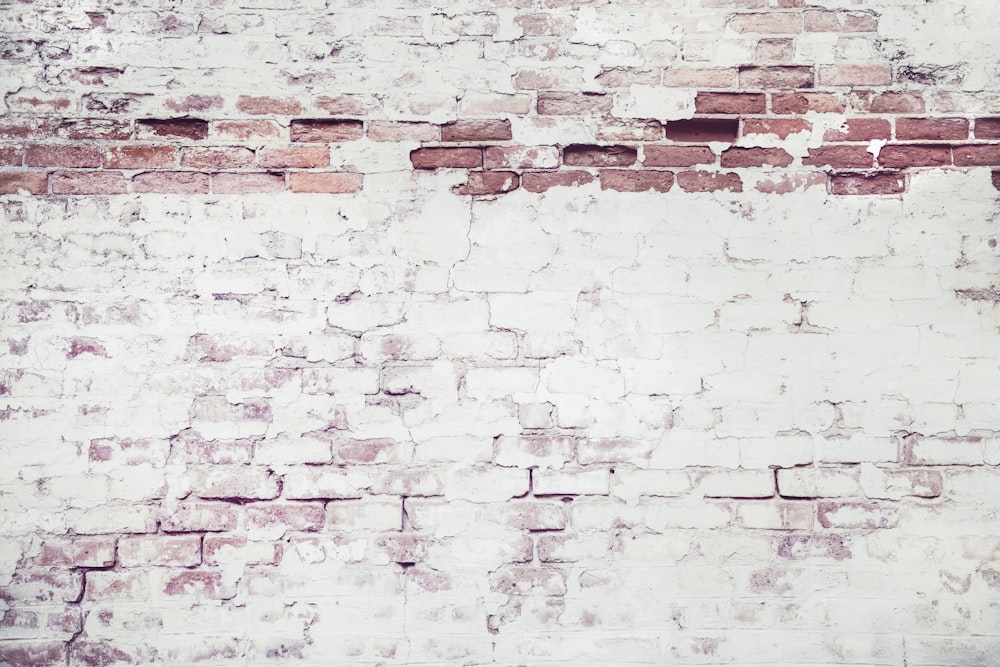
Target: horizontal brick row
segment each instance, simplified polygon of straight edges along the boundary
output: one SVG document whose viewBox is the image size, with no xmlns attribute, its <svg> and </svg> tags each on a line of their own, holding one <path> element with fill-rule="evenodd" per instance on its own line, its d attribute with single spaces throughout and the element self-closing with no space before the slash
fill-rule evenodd
<svg viewBox="0 0 1000 667">
<path fill-rule="evenodd" d="M 130 175 L 120 171 L 12 171 L 0 170 L 0 194 L 15 194 L 22 190 L 32 194 L 77 195 L 105 195 L 133 193 L 194 194 L 249 194 L 287 191 L 305 193 L 349 193 L 361 190 L 364 179 L 363 174 L 344 172 L 289 172 L 273 171 L 263 172 L 213 173 L 198 171 L 147 171 Z"/>
</svg>

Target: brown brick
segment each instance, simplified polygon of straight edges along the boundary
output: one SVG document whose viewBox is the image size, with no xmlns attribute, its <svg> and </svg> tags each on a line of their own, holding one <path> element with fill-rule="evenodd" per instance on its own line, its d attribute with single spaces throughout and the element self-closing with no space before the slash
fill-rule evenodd
<svg viewBox="0 0 1000 667">
<path fill-rule="evenodd" d="M 761 167 L 766 165 L 787 167 L 792 161 L 792 157 L 785 150 L 778 148 L 734 148 L 728 149 L 721 154 L 721 166 L 727 168 Z"/>
<path fill-rule="evenodd" d="M 698 171 L 685 171 L 676 174 L 676 180 L 679 187 L 688 192 L 705 192 L 725 190 L 733 192 L 743 192 L 742 182 L 738 174 L 732 173 L 721 173 Z"/>
<path fill-rule="evenodd" d="M 637 149 L 625 146 L 601 146 L 581 144 L 575 144 L 565 147 L 563 153 L 563 163 L 569 166 L 602 167 L 617 167 L 634 165 L 637 158 Z"/>
<path fill-rule="evenodd" d="M 419 148 L 410 153 L 411 162 L 416 169 L 461 168 L 477 168 L 482 166 L 483 152 L 481 148 Z"/>
<path fill-rule="evenodd" d="M 879 164 L 884 167 L 897 168 L 951 165 L 951 149 L 945 146 L 925 145 L 887 145 L 882 148 L 878 157 Z"/>
<path fill-rule="evenodd" d="M 543 192 L 553 187 L 574 186 L 589 184 L 595 179 L 589 172 L 579 171 L 561 171 L 559 172 L 526 172 L 522 174 L 522 186 L 525 190 L 535 193 Z"/>
<path fill-rule="evenodd" d="M 30 167 L 43 167 L 47 166 L 73 168 L 95 168 L 100 167 L 100 154 L 97 148 L 89 146 L 42 145 L 36 144 L 27 146 L 25 157 L 25 164 Z"/>
<path fill-rule="evenodd" d="M 810 88 L 814 87 L 814 69 L 809 66 L 744 66 L 739 68 L 739 87 L 745 89 L 789 89 Z"/>
<path fill-rule="evenodd" d="M 454 187 L 453 191 L 460 195 L 488 195 L 503 194 L 518 188 L 519 184 L 519 177 L 515 172 L 496 171 L 494 172 L 469 172 L 467 183 Z"/>
<path fill-rule="evenodd" d="M 759 13 L 745 13 L 730 15 L 727 26 L 737 32 L 742 33 L 791 34 L 802 32 L 801 15 L 796 12 L 763 12 Z"/>
<path fill-rule="evenodd" d="M 818 80 L 820 86 L 882 86 L 892 84 L 892 71 L 890 65 L 836 65 L 832 66 L 820 66 Z"/>
<path fill-rule="evenodd" d="M 784 61 L 793 60 L 795 53 L 794 39 L 788 38 L 768 38 L 759 40 L 755 49 L 754 62 L 771 61 Z"/>
<path fill-rule="evenodd" d="M 871 107 L 871 113 L 888 113 L 892 114 L 903 113 L 923 113 L 925 110 L 925 103 L 923 97 L 918 93 L 885 92 L 878 95 L 872 100 Z"/>
<path fill-rule="evenodd" d="M 509 120 L 502 120 L 466 120 L 458 121 L 441 126 L 441 142 L 447 142 L 498 141 L 512 140 L 512 132 Z"/>
<path fill-rule="evenodd" d="M 288 146 L 284 147 L 262 148 L 259 152 L 257 157 L 259 166 L 271 168 L 319 168 L 329 166 L 330 160 L 329 149 L 325 146 Z"/>
<path fill-rule="evenodd" d="M 103 155 L 103 162 L 104 168 L 113 169 L 138 169 L 177 166 L 177 149 L 170 146 L 160 146 L 144 145 L 142 146 L 120 146 L 106 149 Z"/>
<path fill-rule="evenodd" d="M 827 130 L 824 135 L 824 141 L 830 142 L 847 141 L 868 141 L 881 139 L 888 140 L 891 136 L 891 124 L 887 119 L 869 118 L 850 118 L 845 121 L 840 128 L 832 128 Z"/>
<path fill-rule="evenodd" d="M 303 107 L 297 100 L 290 98 L 281 98 L 266 96 L 254 96 L 240 95 L 236 103 L 236 108 L 240 111 L 249 115 L 296 115 L 302 113 Z"/>
<path fill-rule="evenodd" d="M 666 125 L 666 139 L 677 142 L 703 143 L 710 142 L 725 142 L 732 143 L 737 139 L 739 127 L 739 119 L 715 119 L 697 118 L 672 121 L 668 121 Z"/>
<path fill-rule="evenodd" d="M 898 118 L 896 122 L 896 138 L 902 140 L 967 140 L 969 136 L 969 121 L 962 118 Z"/>
<path fill-rule="evenodd" d="M 19 167 L 23 165 L 24 161 L 24 149 L 16 146 L 4 146 L 0 148 L 0 166 L 10 166 Z"/>
<path fill-rule="evenodd" d="M 806 32 L 841 32 L 845 33 L 858 32 L 873 32 L 877 30 L 877 19 L 871 14 L 863 12 L 833 11 L 807 11 L 804 15 L 804 27 Z"/>
<path fill-rule="evenodd" d="M 764 134 L 775 135 L 784 140 L 792 134 L 811 131 L 812 127 L 810 122 L 802 119 L 762 118 L 743 119 L 743 135 Z"/>
<path fill-rule="evenodd" d="M 906 185 L 905 175 L 897 173 L 883 173 L 870 174 L 835 174 L 830 177 L 831 192 L 836 195 L 876 195 L 899 194 L 905 191 Z"/>
<path fill-rule="evenodd" d="M 326 173 L 304 172 L 294 172 L 289 175 L 291 189 L 293 192 L 312 193 L 353 193 L 361 190 L 363 186 L 363 175 L 356 173 Z"/>
<path fill-rule="evenodd" d="M 351 141 L 359 139 L 363 136 L 363 121 L 352 119 L 301 119 L 291 121 L 291 142 L 302 142 L 325 143 Z"/>
<path fill-rule="evenodd" d="M 846 109 L 846 103 L 841 96 L 830 93 L 794 93 L 782 94 L 774 93 L 772 97 L 772 112 L 776 114 L 804 114 L 811 110 L 821 113 L 843 113 Z"/>
<path fill-rule="evenodd" d="M 192 194 L 207 194 L 209 190 L 209 178 L 208 174 L 197 172 L 144 172 L 133 177 L 132 182 L 133 193 Z"/>
<path fill-rule="evenodd" d="M 136 121 L 137 137 L 142 138 L 157 138 L 161 137 L 194 140 L 202 140 L 208 137 L 208 121 L 190 118 L 181 118 L 179 119 L 145 119 Z"/>
<path fill-rule="evenodd" d="M 802 164 L 812 166 L 830 166 L 842 168 L 867 168 L 872 166 L 874 162 L 874 156 L 866 150 L 865 146 L 838 145 L 840 146 L 824 146 L 809 149 L 809 156 L 803 159 Z"/>
<path fill-rule="evenodd" d="M 212 175 L 212 192 L 218 194 L 235 194 L 279 192 L 285 190 L 286 186 L 284 173 L 261 172 L 263 173 L 220 173 Z"/>
<path fill-rule="evenodd" d="M 1000 166 L 1000 145 L 969 145 L 967 146 L 958 146 L 954 147 L 954 162 L 956 166 Z"/>
<path fill-rule="evenodd" d="M 688 167 L 703 164 L 713 164 L 716 160 L 716 155 L 706 146 L 646 146 L 643 150 L 643 165 L 657 167 Z"/>
<path fill-rule="evenodd" d="M 48 174 L 41 172 L 0 172 L 0 194 L 17 194 L 19 190 L 24 190 L 32 194 L 45 194 L 48 189 Z"/>
<path fill-rule="evenodd" d="M 668 171 L 658 171 L 646 170 L 642 171 L 611 169 L 601 169 L 600 174 L 601 188 L 605 190 L 615 190 L 625 192 L 641 192 L 651 190 L 659 192 L 666 192 L 670 190 L 674 182 L 674 174 Z"/>
<path fill-rule="evenodd" d="M 765 95 L 758 93 L 721 93 L 699 92 L 696 97 L 695 104 L 697 113 L 716 114 L 759 114 L 765 112 L 766 104 Z"/>
<path fill-rule="evenodd" d="M 127 181 L 120 172 L 99 172 L 57 172 L 51 175 L 52 193 L 57 194 L 90 195 L 122 194 L 127 192 Z"/>
<path fill-rule="evenodd" d="M 537 109 L 538 115 L 599 115 L 611 113 L 613 99 L 610 95 L 591 93 L 584 93 L 541 92 L 538 94 Z"/>
<path fill-rule="evenodd" d="M 1000 139 L 1000 117 L 994 117 L 992 118 L 977 118 L 975 121 L 975 135 L 976 139 Z"/>
<path fill-rule="evenodd" d="M 253 165 L 255 156 L 252 150 L 242 147 L 192 147 L 183 149 L 181 153 L 181 166 L 203 169 L 220 169 L 243 168 Z"/>
</svg>

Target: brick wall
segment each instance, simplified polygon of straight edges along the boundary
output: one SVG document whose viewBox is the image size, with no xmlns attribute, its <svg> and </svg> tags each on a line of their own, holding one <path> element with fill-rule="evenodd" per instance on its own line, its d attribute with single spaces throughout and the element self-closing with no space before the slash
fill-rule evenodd
<svg viewBox="0 0 1000 667">
<path fill-rule="evenodd" d="M 1000 665 L 1000 231 L 1000 56 L 995 35 L 1000 5 L 882 0 L 504 0 L 386 3 L 373 0 L 9 1 L 0 5 L 0 241 L 0 453 L 0 664 L 14 667 L 144 665 L 815 665 Z"/>
</svg>

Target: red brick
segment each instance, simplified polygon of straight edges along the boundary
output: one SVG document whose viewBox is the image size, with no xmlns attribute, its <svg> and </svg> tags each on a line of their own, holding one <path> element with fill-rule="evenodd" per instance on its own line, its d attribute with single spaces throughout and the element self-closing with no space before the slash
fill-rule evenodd
<svg viewBox="0 0 1000 667">
<path fill-rule="evenodd" d="M 180 113 L 199 112 L 221 109 L 224 104 L 224 98 L 217 95 L 210 96 L 206 95 L 193 94 L 182 98 L 169 98 L 164 102 L 164 106 L 172 111 Z"/>
<path fill-rule="evenodd" d="M 793 93 L 783 94 L 773 93 L 771 105 L 773 114 L 804 114 L 811 110 L 821 113 L 843 113 L 846 108 L 846 104 L 842 97 L 831 93 Z"/>
<path fill-rule="evenodd" d="M 637 150 L 633 148 L 624 146 L 601 146 L 581 144 L 574 144 L 566 147 L 563 152 L 563 162 L 569 166 L 604 167 L 618 166 L 617 167 L 633 165 L 636 161 L 637 155 Z"/>
<path fill-rule="evenodd" d="M 512 139 L 512 131 L 509 119 L 501 120 L 466 120 L 458 121 L 441 126 L 441 142 L 448 142 L 506 141 Z"/>
<path fill-rule="evenodd" d="M 375 438 L 371 439 L 344 439 L 337 442 L 334 451 L 335 462 L 342 464 L 376 464 L 395 461 L 401 457 L 404 448 L 402 444 L 392 439 L 384 438 Z"/>
<path fill-rule="evenodd" d="M 697 113 L 716 114 L 759 114 L 765 112 L 766 104 L 765 94 L 757 93 L 721 93 L 700 92 L 696 95 L 695 105 Z"/>
<path fill-rule="evenodd" d="M 383 142 L 418 141 L 424 142 L 440 140 L 440 126 L 429 123 L 419 122 L 398 122 L 373 120 L 368 123 L 367 134 L 369 140 Z"/>
<path fill-rule="evenodd" d="M 814 87 L 814 69 L 809 66 L 744 66 L 739 68 L 739 87 L 744 89 L 748 88 L 755 89 L 787 89 L 810 88 Z"/>
<path fill-rule="evenodd" d="M 641 192 L 651 190 L 659 192 L 668 192 L 674 183 L 674 174 L 668 171 L 657 171 L 647 170 L 641 171 L 610 169 L 601 169 L 600 174 L 601 188 L 605 190 L 615 190 L 625 192 Z"/>
<path fill-rule="evenodd" d="M 867 151 L 865 146 L 853 146 L 841 145 L 839 146 L 825 146 L 809 149 L 809 156 L 803 159 L 802 164 L 813 166 L 822 166 L 827 165 L 842 168 L 868 168 L 874 164 L 874 155 Z"/>
<path fill-rule="evenodd" d="M 236 121 L 218 121 L 212 123 L 212 134 L 218 138 L 231 139 L 241 141 L 282 137 L 284 130 L 274 120 L 240 120 Z"/>
<path fill-rule="evenodd" d="M 74 99 L 58 93 L 40 93 L 36 88 L 33 93 L 8 93 L 5 98 L 8 113 L 20 113 L 40 115 L 53 114 L 61 114 L 73 106 Z"/>
<path fill-rule="evenodd" d="M 871 103 L 871 113 L 923 113 L 925 110 L 925 103 L 923 97 L 918 93 L 885 92 L 876 96 Z"/>
<path fill-rule="evenodd" d="M 351 141 L 359 139 L 363 136 L 363 124 L 361 120 L 347 119 L 305 119 L 291 121 L 291 142 L 302 142 L 325 143 Z"/>
<path fill-rule="evenodd" d="M 490 169 L 541 169 L 558 167 L 560 158 L 558 148 L 554 146 L 514 146 L 512 147 L 488 147 L 485 152 L 485 168 Z"/>
<path fill-rule="evenodd" d="M 138 138 L 158 138 L 162 137 L 192 140 L 201 140 L 208 137 L 208 122 L 200 119 L 186 118 L 178 119 L 148 119 L 135 121 Z"/>
<path fill-rule="evenodd" d="M 7 146 L 3 147 L 0 147 L 0 166 L 10 166 L 19 167 L 23 165 L 24 161 L 24 149 L 19 147 L 11 146 Z"/>
<path fill-rule="evenodd" d="M 106 567 L 115 564 L 115 538 L 101 536 L 95 537 L 81 537 L 56 538 L 46 539 L 43 544 L 41 554 L 37 560 L 37 564 L 45 566 L 60 565 L 79 567 Z"/>
<path fill-rule="evenodd" d="M 541 92 L 538 94 L 537 111 L 538 115 L 598 115 L 609 114 L 612 108 L 613 98 L 609 95 L 593 93 L 586 93 Z"/>
<path fill-rule="evenodd" d="M 183 532 L 206 532 L 227 531 L 236 528 L 238 516 L 238 505 L 222 502 L 186 502 L 174 507 L 165 508 L 160 520 L 161 530 L 168 533 Z"/>
<path fill-rule="evenodd" d="M 969 145 L 967 146 L 958 146 L 954 147 L 954 162 L 956 166 L 1000 166 L 1000 145 Z"/>
<path fill-rule="evenodd" d="M 573 15 L 562 15 L 550 13 L 531 13 L 516 16 L 514 22 L 522 31 L 525 36 L 553 36 L 560 37 L 575 32 L 575 21 Z"/>
<path fill-rule="evenodd" d="M 128 182 L 120 172 L 56 172 L 51 175 L 52 194 L 91 195 L 120 194 L 126 193 Z"/>
<path fill-rule="evenodd" d="M 63 642 L 21 642 L 5 641 L 0 644 L 0 664 L 10 667 L 61 667 L 67 664 L 67 644 Z"/>
<path fill-rule="evenodd" d="M 138 169 L 177 166 L 177 149 L 170 146 L 147 146 L 126 146 L 114 147 L 106 149 L 103 155 L 103 162 L 104 168 L 113 169 Z"/>
<path fill-rule="evenodd" d="M 762 134 L 775 135 L 782 139 L 785 139 L 792 134 L 803 132 L 810 132 L 812 127 L 810 122 L 802 119 L 785 119 L 760 118 L 756 119 L 743 119 L 743 135 Z"/>
<path fill-rule="evenodd" d="M 743 13 L 731 15 L 727 23 L 728 27 L 739 33 L 795 34 L 802 31 L 800 14 L 796 12 L 763 12 L 761 13 Z"/>
<path fill-rule="evenodd" d="M 491 590 L 507 595 L 530 595 L 563 596 L 567 591 L 565 581 L 565 574 L 556 569 L 539 567 L 506 565 L 490 574 L 490 584 Z"/>
<path fill-rule="evenodd" d="M 588 172 L 580 171 L 562 171 L 558 172 L 526 172 L 522 174 L 522 187 L 529 192 L 537 193 L 544 192 L 553 187 L 569 187 L 588 184 L 594 180 L 594 176 Z"/>
<path fill-rule="evenodd" d="M 1000 116 L 993 118 L 977 118 L 975 121 L 975 139 L 1000 139 Z"/>
<path fill-rule="evenodd" d="M 332 193 L 337 194 L 359 192 L 363 186 L 363 175 L 356 173 L 321 173 L 293 172 L 289 174 L 290 188 L 292 192 L 311 193 Z"/>
<path fill-rule="evenodd" d="M 792 161 L 792 157 L 785 150 L 778 148 L 734 148 L 728 149 L 721 154 L 721 166 L 727 168 L 760 167 L 766 165 L 787 167 Z"/>
<path fill-rule="evenodd" d="M 754 62 L 771 61 L 788 61 L 794 59 L 795 51 L 794 39 L 788 38 L 770 38 L 758 40 L 755 50 Z"/>
<path fill-rule="evenodd" d="M 63 139 L 74 140 L 127 140 L 131 138 L 132 132 L 131 122 L 127 121 L 103 119 L 64 120 L 52 129 L 52 136 Z"/>
<path fill-rule="evenodd" d="M 880 86 L 892 84 L 892 71 L 890 65 L 836 65 L 834 66 L 821 66 L 819 70 L 818 85 L 825 86 Z"/>
<path fill-rule="evenodd" d="M 804 15 L 804 27 L 806 32 L 840 32 L 844 33 L 859 32 L 873 32 L 877 30 L 877 19 L 871 14 L 863 12 L 831 11 L 807 11 Z"/>
<path fill-rule="evenodd" d="M 994 171 L 991 178 L 993 186 L 998 190 L 1000 190 L 1000 171 Z"/>
<path fill-rule="evenodd" d="M 969 136 L 969 125 L 968 120 L 960 118 L 899 118 L 896 122 L 896 138 L 902 140 L 967 140 Z"/>
<path fill-rule="evenodd" d="M 734 88 L 737 78 L 737 70 L 733 68 L 711 69 L 672 67 L 664 71 L 662 77 L 662 85 L 669 87 L 704 88 Z"/>
<path fill-rule="evenodd" d="M 329 149 L 324 146 L 292 146 L 288 147 L 263 148 L 259 151 L 257 159 L 259 166 L 273 168 L 319 168 L 329 166 Z"/>
<path fill-rule="evenodd" d="M 254 164 L 254 154 L 252 150 L 242 147 L 192 147 L 181 150 L 181 166 L 203 169 L 220 169 L 243 168 Z"/>
<path fill-rule="evenodd" d="M 139 663 L 143 661 L 142 651 L 134 645 L 125 645 L 107 640 L 86 639 L 85 635 L 68 644 L 70 652 L 68 664 L 90 667 L 110 665 L 129 665 Z"/>
<path fill-rule="evenodd" d="M 843 528 L 882 529 L 895 527 L 898 521 L 898 509 L 894 507 L 880 506 L 873 503 L 834 501 L 823 501 L 818 504 L 818 518 L 821 525 L 825 528 Z"/>
<path fill-rule="evenodd" d="M 643 165 L 655 167 L 688 167 L 703 164 L 714 164 L 717 156 L 707 146 L 645 146 L 643 150 Z"/>
<path fill-rule="evenodd" d="M 889 145 L 883 147 L 878 156 L 879 164 L 884 167 L 896 168 L 951 165 L 952 160 L 951 149 L 945 146 L 923 145 Z"/>
<path fill-rule="evenodd" d="M 706 192 L 722 190 L 728 190 L 732 192 L 742 192 L 742 182 L 738 174 L 732 173 L 719 173 L 699 171 L 684 171 L 676 175 L 677 184 L 682 189 L 688 192 Z"/>
<path fill-rule="evenodd" d="M 212 175 L 212 192 L 216 194 L 244 194 L 278 192 L 286 190 L 286 183 L 285 174 L 280 172 L 258 172 L 256 173 L 218 173 Z"/>
<path fill-rule="evenodd" d="M 133 193 L 190 194 L 207 194 L 209 190 L 209 178 L 208 174 L 196 172 L 147 172 L 135 175 L 132 180 Z"/>
<path fill-rule="evenodd" d="M 221 572 L 206 570 L 188 570 L 170 577 L 165 582 L 162 592 L 167 595 L 176 596 L 188 596 L 194 598 L 229 599 L 235 596 L 235 590 L 233 586 L 224 585 Z"/>
<path fill-rule="evenodd" d="M 904 174 L 890 173 L 876 173 L 874 174 L 835 174 L 830 177 L 831 192 L 836 195 L 876 195 L 899 194 L 905 191 L 906 183 Z"/>
<path fill-rule="evenodd" d="M 803 173 L 779 173 L 767 178 L 758 179 L 754 189 L 766 194 L 784 194 L 808 189 L 815 186 L 826 185 L 828 179 L 825 173 L 815 171 Z"/>
<path fill-rule="evenodd" d="M 431 541 L 429 536 L 406 533 L 384 535 L 375 541 L 375 549 L 378 554 L 387 556 L 391 562 L 410 564 L 420 562 L 426 558 L 429 551 Z"/>
<path fill-rule="evenodd" d="M 416 169 L 461 168 L 475 168 L 482 167 L 483 161 L 482 149 L 478 148 L 419 148 L 410 153 L 411 162 Z"/>
<path fill-rule="evenodd" d="M 643 120 L 621 121 L 610 120 L 603 123 L 595 132 L 595 138 L 599 141 L 657 141 L 664 138 L 664 125 L 657 120 Z"/>
<path fill-rule="evenodd" d="M 313 531 L 320 530 L 325 522 L 325 511 L 322 503 L 282 503 L 250 504 L 246 509 L 248 522 L 253 526 L 260 527 L 278 526 L 286 530 L 303 531 Z"/>
<path fill-rule="evenodd" d="M 43 145 L 35 144 L 27 146 L 25 160 L 25 164 L 30 167 L 51 167 L 86 168 L 100 168 L 100 154 L 97 148 L 88 146 L 77 146 Z"/>
<path fill-rule="evenodd" d="M 845 538 L 841 535 L 811 534 L 792 534 L 783 536 L 778 544 L 777 553 L 779 557 L 790 560 L 804 560 L 814 558 L 827 558 L 837 560 L 848 559 L 852 557 L 852 553 L 845 543 Z"/>
<path fill-rule="evenodd" d="M 735 141 L 738 135 L 739 119 L 716 119 L 696 118 L 682 120 L 668 121 L 666 125 L 666 138 L 672 141 L 679 142 L 703 143 L 710 142 L 726 142 L 731 143 Z"/>
<path fill-rule="evenodd" d="M 841 127 L 828 129 L 824 135 L 824 141 L 830 142 L 847 141 L 868 141 L 880 139 L 888 140 L 891 136 L 891 125 L 888 120 L 875 118 L 852 118 L 844 121 Z"/>
<path fill-rule="evenodd" d="M 503 194 L 511 191 L 517 188 L 519 184 L 519 176 L 513 172 L 496 171 L 498 172 L 470 172 L 466 184 L 454 187 L 453 191 L 461 195 L 480 195 Z"/>
<path fill-rule="evenodd" d="M 374 95 L 365 95 L 345 94 L 333 97 L 329 96 L 319 96 L 313 100 L 313 107 L 334 116 L 366 116 L 378 110 L 382 105 Z"/>
<path fill-rule="evenodd" d="M 45 194 L 48 190 L 48 174 L 40 172 L 0 172 L 0 194 L 17 194 L 19 190 L 24 190 L 32 194 Z"/>
<path fill-rule="evenodd" d="M 125 567 L 150 565 L 163 566 L 178 566 L 185 567 L 199 564 L 201 560 L 201 539 L 200 535 L 182 536 L 145 535 L 141 536 L 127 536 L 120 538 L 118 546 L 118 562 Z"/>
<path fill-rule="evenodd" d="M 12 139 L 16 140 L 23 139 L 40 139 L 45 138 L 51 135 L 52 129 L 51 121 L 46 119 L 16 119 L 0 118 L 0 139 L 8 140 Z"/>
<path fill-rule="evenodd" d="M 281 98 L 265 96 L 255 96 L 239 95 L 235 107 L 240 111 L 249 115 L 296 115 L 302 113 L 303 107 L 297 100 L 290 98 Z"/>
<path fill-rule="evenodd" d="M 37 569 L 27 569 L 19 567 L 0 589 L 0 600 L 7 602 L 17 601 L 18 606 L 34 606 L 39 603 L 48 604 L 74 602 L 80 599 L 84 585 L 82 573 L 78 571 L 55 568 Z"/>
</svg>

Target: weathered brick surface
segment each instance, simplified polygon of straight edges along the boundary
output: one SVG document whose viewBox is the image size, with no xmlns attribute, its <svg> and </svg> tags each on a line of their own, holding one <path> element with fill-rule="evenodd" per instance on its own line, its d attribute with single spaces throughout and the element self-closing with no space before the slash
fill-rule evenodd
<svg viewBox="0 0 1000 667">
<path fill-rule="evenodd" d="M 1000 418 L 1000 236 L 1000 65 L 991 3 L 777 0 L 416 2 L 0 1 L 0 58 L 5 66 L 0 145 L 0 664 L 16 667 L 347 665 L 825 665 L 1000 665 Z"/>
</svg>

